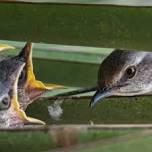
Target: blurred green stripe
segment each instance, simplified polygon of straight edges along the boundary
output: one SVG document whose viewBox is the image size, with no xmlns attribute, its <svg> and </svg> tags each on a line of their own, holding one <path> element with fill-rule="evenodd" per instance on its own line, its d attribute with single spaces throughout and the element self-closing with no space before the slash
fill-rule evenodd
<svg viewBox="0 0 152 152">
<path fill-rule="evenodd" d="M 39 43 L 35 43 L 33 49 L 33 56 L 34 58 L 49 59 L 63 61 L 79 62 L 83 63 L 100 64 L 103 59 L 110 53 L 114 50 L 110 48 L 101 48 L 91 47 L 77 46 L 63 45 L 49 44 Z M 0 43 L 4 44 L 8 44 L 13 46 L 17 49 L 15 50 L 13 50 L 1 52 L 1 54 L 6 55 L 13 55 L 15 54 L 22 49 L 25 44 L 25 42 L 8 41 L 4 40 L 0 40 Z"/>
<path fill-rule="evenodd" d="M 88 4 L 92 5 L 90 4 L 103 5 L 117 5 L 132 6 L 152 6 L 152 2 L 148 0 L 138 1 L 129 0 L 125 1 L 119 0 L 11 0 L 11 2 L 23 2 L 38 3 L 55 3 L 64 4 L 62 3 L 71 4 Z"/>
</svg>

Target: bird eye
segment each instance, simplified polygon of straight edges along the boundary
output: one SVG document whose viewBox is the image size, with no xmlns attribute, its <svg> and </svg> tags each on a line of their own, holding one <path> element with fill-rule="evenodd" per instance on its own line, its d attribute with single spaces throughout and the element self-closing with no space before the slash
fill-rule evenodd
<svg viewBox="0 0 152 152">
<path fill-rule="evenodd" d="M 130 66 L 132 67 L 128 67 L 126 70 L 127 77 L 130 79 L 134 77 L 136 73 L 136 69 L 135 66 Z"/>
<path fill-rule="evenodd" d="M 9 108 L 10 104 L 10 96 L 6 95 L 8 96 L 5 96 L 0 102 L 0 110 L 4 110 Z"/>
</svg>

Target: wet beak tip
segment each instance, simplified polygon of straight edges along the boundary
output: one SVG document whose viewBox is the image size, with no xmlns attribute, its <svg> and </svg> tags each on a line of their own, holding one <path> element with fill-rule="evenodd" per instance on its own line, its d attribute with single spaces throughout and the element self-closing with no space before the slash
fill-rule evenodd
<svg viewBox="0 0 152 152">
<path fill-rule="evenodd" d="M 93 97 L 90 102 L 89 105 L 90 108 L 93 108 L 98 100 L 94 100 L 96 99 Z"/>
<path fill-rule="evenodd" d="M 108 90 L 104 91 L 99 90 L 99 91 L 96 92 L 92 98 L 90 104 L 89 104 L 91 108 L 95 106 L 94 105 L 98 102 L 103 100 L 102 99 L 109 96 L 110 95 Z"/>
</svg>

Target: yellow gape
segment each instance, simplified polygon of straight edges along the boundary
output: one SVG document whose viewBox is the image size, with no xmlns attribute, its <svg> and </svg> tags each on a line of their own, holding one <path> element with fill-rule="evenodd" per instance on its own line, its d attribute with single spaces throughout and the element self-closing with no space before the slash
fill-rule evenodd
<svg viewBox="0 0 152 152">
<path fill-rule="evenodd" d="M 33 70 L 32 55 L 32 44 L 30 43 L 29 47 L 26 49 L 29 49 L 29 55 L 27 59 L 26 63 L 25 67 L 26 65 L 27 74 L 27 78 L 25 86 L 25 88 L 31 88 L 45 90 L 49 90 L 62 88 L 65 86 L 54 84 L 45 84 L 40 81 L 36 80 Z"/>
<path fill-rule="evenodd" d="M 15 111 L 17 115 L 24 123 L 25 124 L 40 124 L 44 125 L 46 123 L 42 121 L 34 118 L 28 117 L 23 110 L 20 109 L 20 106 L 18 101 L 17 86 L 19 75 L 18 75 L 16 79 L 15 84 L 13 90 L 13 95 L 11 101 L 11 105 L 10 109 L 11 108 Z M 23 69 L 23 67 L 26 65 L 24 65 L 19 69 L 19 72 L 20 74 Z"/>
</svg>

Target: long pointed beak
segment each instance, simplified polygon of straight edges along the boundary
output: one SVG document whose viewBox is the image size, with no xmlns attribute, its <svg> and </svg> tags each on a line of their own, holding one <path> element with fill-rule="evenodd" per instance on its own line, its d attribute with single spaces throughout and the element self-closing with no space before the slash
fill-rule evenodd
<svg viewBox="0 0 152 152">
<path fill-rule="evenodd" d="M 111 92 L 112 89 L 110 88 L 105 88 L 101 90 L 97 90 L 93 97 L 92 97 L 91 101 L 89 105 L 91 106 L 89 107 L 93 107 L 97 102 L 102 101 L 103 98 L 108 97 L 112 95 Z"/>
<path fill-rule="evenodd" d="M 8 45 L 4 44 L 0 44 L 0 51 L 2 51 L 10 49 L 15 49 L 15 47 Z"/>
</svg>

